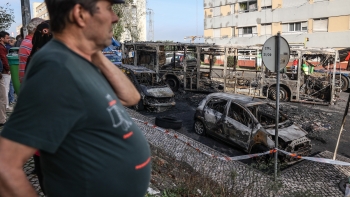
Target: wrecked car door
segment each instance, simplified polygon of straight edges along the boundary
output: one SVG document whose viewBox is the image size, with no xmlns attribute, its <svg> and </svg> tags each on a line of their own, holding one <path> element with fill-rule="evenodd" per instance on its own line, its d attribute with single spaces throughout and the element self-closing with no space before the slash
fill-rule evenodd
<svg viewBox="0 0 350 197">
<path fill-rule="evenodd" d="M 238 145 L 246 150 L 248 150 L 249 146 L 250 138 L 254 122 L 252 117 L 250 113 L 243 107 L 238 104 L 231 102 L 230 106 L 228 110 L 227 115 L 224 119 L 224 131 L 226 135 L 228 141 L 230 142 Z"/>
<path fill-rule="evenodd" d="M 204 115 L 205 123 L 207 128 L 207 132 L 214 134 L 222 133 L 222 118 L 225 113 L 226 106 L 228 102 L 226 99 L 219 98 L 215 98 L 215 97 L 209 100 L 209 101 L 204 108 Z"/>
</svg>

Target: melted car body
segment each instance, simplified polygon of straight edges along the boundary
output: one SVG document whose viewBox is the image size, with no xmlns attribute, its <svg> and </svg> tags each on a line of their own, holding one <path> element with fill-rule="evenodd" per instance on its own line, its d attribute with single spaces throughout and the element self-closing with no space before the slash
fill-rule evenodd
<svg viewBox="0 0 350 197">
<path fill-rule="evenodd" d="M 155 71 L 146 68 L 141 66 L 137 66 L 122 64 L 117 65 L 127 76 L 132 82 L 139 91 L 141 96 L 141 100 L 139 104 L 137 109 L 141 110 L 140 106 L 144 107 L 151 111 L 159 112 L 164 111 L 171 107 L 175 105 L 174 93 L 168 85 L 159 77 Z"/>
<path fill-rule="evenodd" d="M 225 93 L 214 93 L 208 95 L 199 105 L 195 114 L 195 132 L 200 135 L 207 134 L 239 147 L 248 153 L 255 152 L 255 148 L 259 147 L 259 152 L 274 148 L 275 124 L 275 107 L 262 100 L 242 95 Z M 300 127 L 296 125 L 280 112 L 279 121 L 279 148 L 290 152 L 305 156 L 309 154 L 311 150 L 311 141 L 306 137 L 307 133 Z"/>
</svg>

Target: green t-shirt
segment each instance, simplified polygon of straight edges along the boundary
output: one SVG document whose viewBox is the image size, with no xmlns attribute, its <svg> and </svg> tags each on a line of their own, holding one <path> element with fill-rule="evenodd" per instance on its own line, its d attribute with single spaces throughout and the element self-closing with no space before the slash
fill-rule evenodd
<svg viewBox="0 0 350 197">
<path fill-rule="evenodd" d="M 70 50 L 62 43 L 56 40 L 52 40 L 36 53 L 28 67 L 26 75 L 20 91 L 18 101 L 13 113 L 4 128 L 1 134 L 5 138 L 39 149 L 41 154 L 41 161 L 44 178 L 44 186 L 49 197 L 62 196 L 68 197 L 72 196 L 94 197 L 99 196 L 104 197 L 129 196 L 133 197 L 144 196 L 149 184 L 151 167 L 149 146 L 142 133 L 131 119 L 118 99 L 109 83 L 94 65 Z"/>
</svg>

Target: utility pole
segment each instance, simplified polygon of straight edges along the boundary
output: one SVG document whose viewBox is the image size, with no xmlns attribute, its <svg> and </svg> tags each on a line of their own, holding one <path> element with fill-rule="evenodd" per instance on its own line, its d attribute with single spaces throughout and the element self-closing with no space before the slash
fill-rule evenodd
<svg viewBox="0 0 350 197">
<path fill-rule="evenodd" d="M 31 19 L 30 5 L 29 0 L 21 0 L 21 4 L 22 20 L 22 25 L 23 29 L 24 37 L 27 35 L 28 35 L 27 25 L 28 25 Z"/>
</svg>

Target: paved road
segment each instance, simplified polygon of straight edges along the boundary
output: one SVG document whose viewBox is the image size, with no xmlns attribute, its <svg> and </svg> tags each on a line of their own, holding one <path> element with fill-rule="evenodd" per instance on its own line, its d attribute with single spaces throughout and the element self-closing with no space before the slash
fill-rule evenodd
<svg viewBox="0 0 350 197">
<path fill-rule="evenodd" d="M 176 106 L 175 106 L 169 110 L 161 113 L 157 113 L 144 111 L 140 112 L 142 114 L 146 116 L 151 117 L 170 115 L 175 117 L 175 118 L 183 121 L 183 128 L 177 131 L 212 148 L 229 156 L 234 156 L 246 154 L 244 152 L 227 144 L 226 144 L 207 136 L 200 136 L 195 133 L 193 129 L 194 119 L 193 119 L 196 107 L 195 106 L 191 106 L 188 102 L 180 100 L 181 101 L 177 100 L 176 102 Z"/>
</svg>

